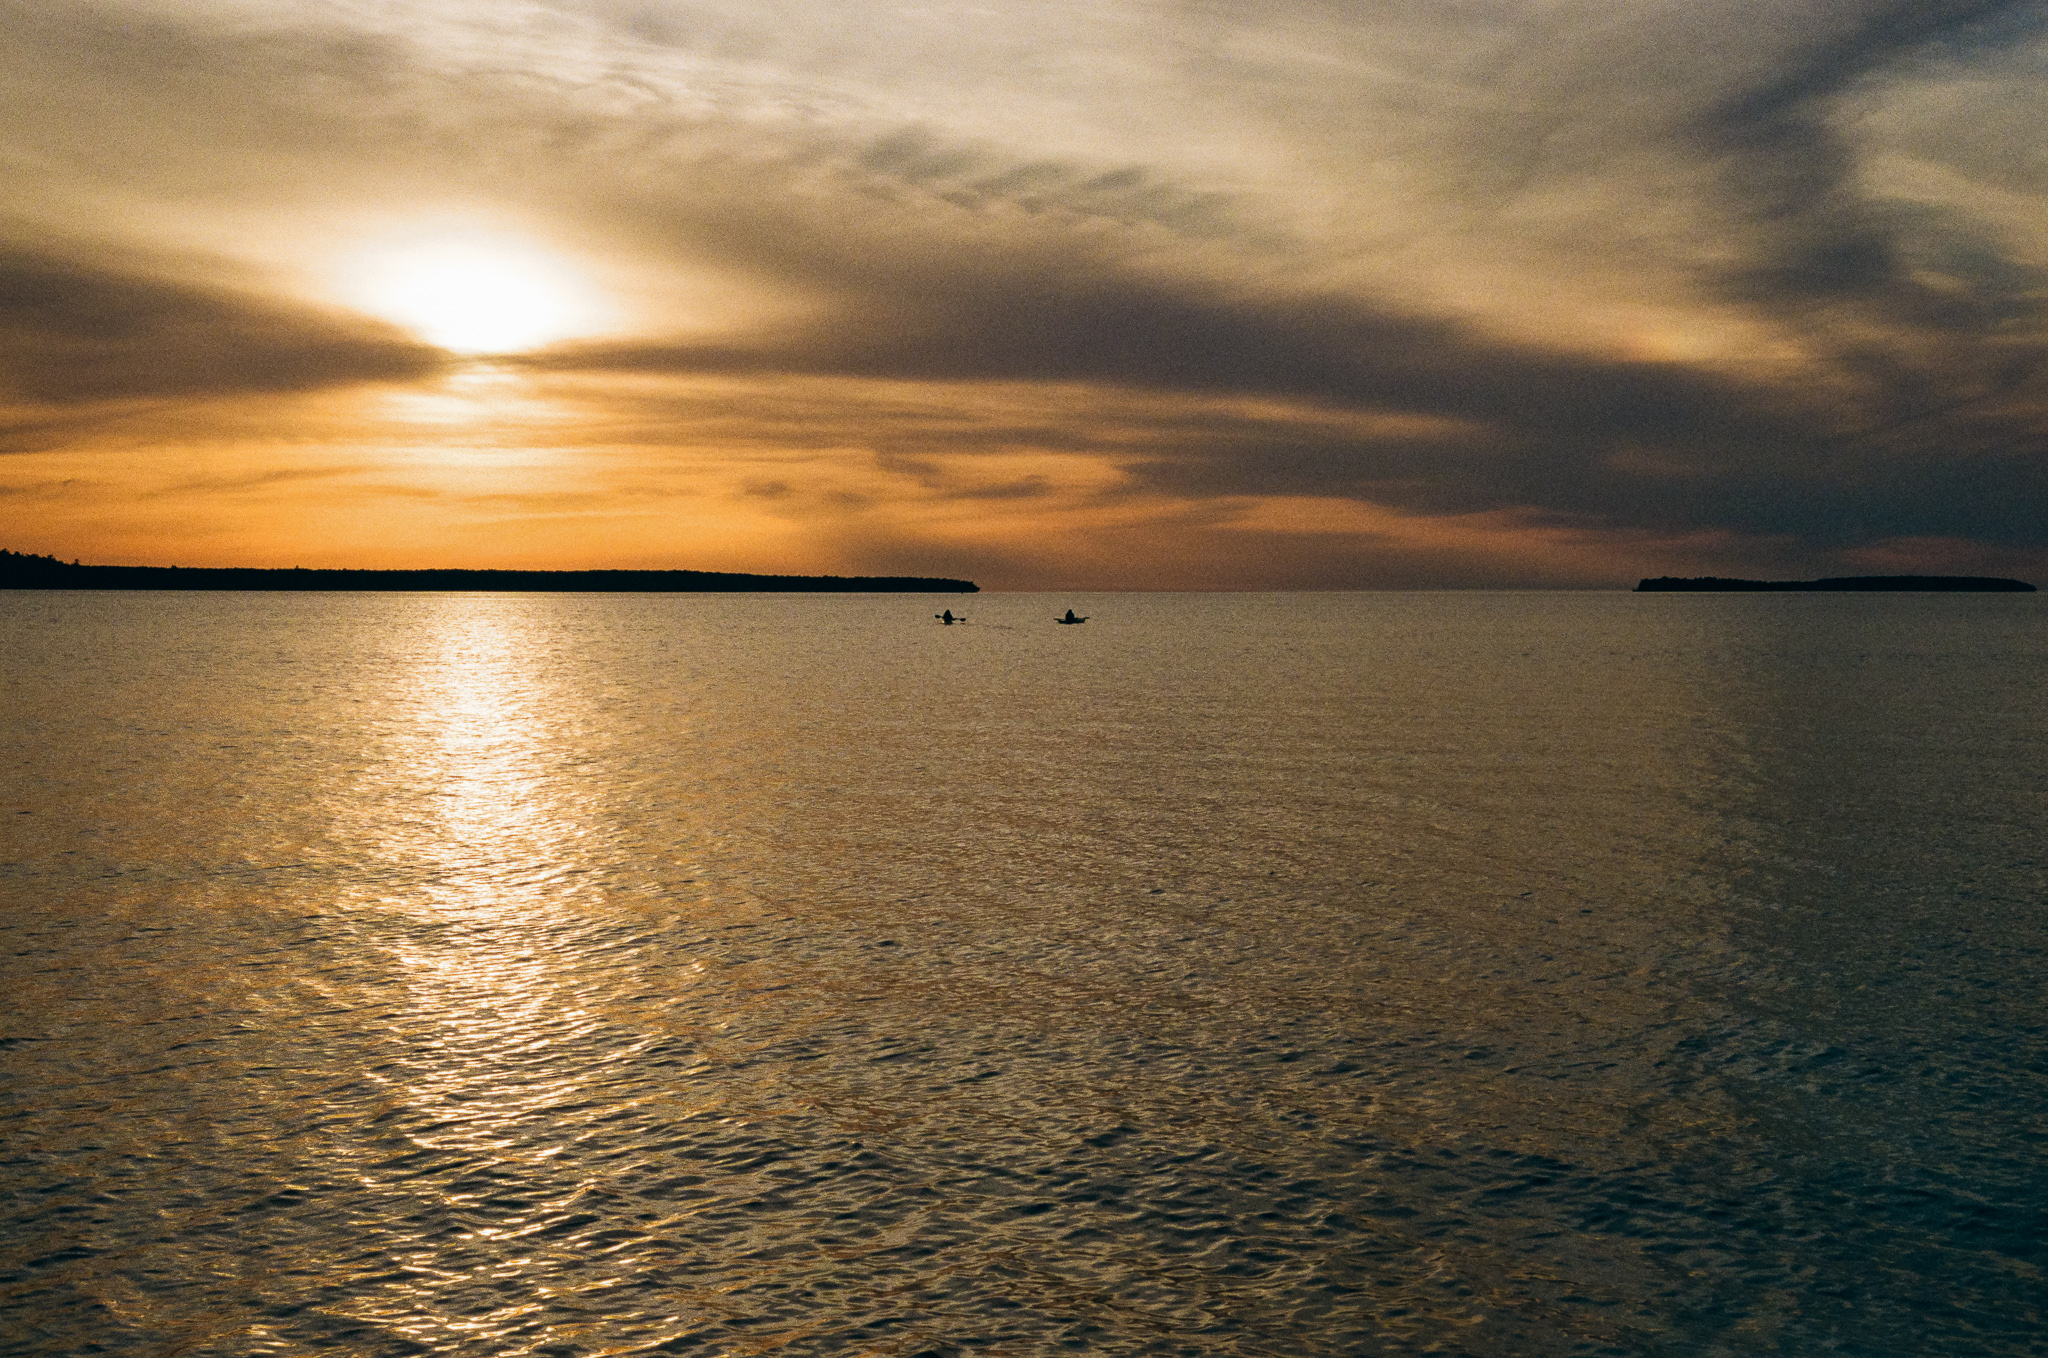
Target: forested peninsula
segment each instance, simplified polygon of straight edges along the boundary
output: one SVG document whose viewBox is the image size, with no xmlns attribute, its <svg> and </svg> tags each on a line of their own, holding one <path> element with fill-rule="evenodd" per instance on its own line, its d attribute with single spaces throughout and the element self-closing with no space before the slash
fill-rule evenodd
<svg viewBox="0 0 2048 1358">
<path fill-rule="evenodd" d="M 1807 581 L 1764 581 L 1715 577 L 1683 578 L 1670 577 L 1644 578 L 1636 587 L 1635 592 L 2036 592 L 2035 585 L 2014 579 L 1966 576 L 1893 575 L 1889 576 L 1834 577 Z"/>
<path fill-rule="evenodd" d="M 904 593 L 977 593 L 979 586 L 967 580 L 905 576 L 812 576 L 729 573 L 686 570 L 614 570 L 546 571 L 479 569 L 387 570 L 276 568 L 154 567 L 86 565 L 0 549 L 0 589 L 60 590 L 365 591 L 458 591 L 624 593 L 711 592 Z"/>
</svg>

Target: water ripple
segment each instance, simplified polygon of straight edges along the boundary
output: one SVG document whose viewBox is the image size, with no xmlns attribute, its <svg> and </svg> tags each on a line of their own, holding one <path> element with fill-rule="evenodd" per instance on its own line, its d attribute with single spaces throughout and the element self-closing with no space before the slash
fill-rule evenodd
<svg viewBox="0 0 2048 1358">
<path fill-rule="evenodd" d="M 1891 677 L 1830 662 L 1843 608 L 1910 609 L 1911 600 L 1835 600 L 1785 636 L 1707 629 L 1669 600 L 1500 596 L 1123 600 L 1054 648 L 1027 625 L 938 633 L 868 601 L 202 596 L 9 600 L 19 749 L 5 793 L 28 809 L 0 864 L 0 958 L 11 1002 L 0 1042 L 0 1350 L 25 1354 L 1476 1354 L 2029 1353 L 2038 1333 L 2043 1085 L 2040 726 L 1969 725 L 1971 706 L 2009 714 L 2044 656 L 2032 615 L 1922 616 Z M 1930 691 L 1965 713 L 1918 746 L 1894 722 Z M 1810 686 L 1864 686 L 1816 726 Z"/>
</svg>

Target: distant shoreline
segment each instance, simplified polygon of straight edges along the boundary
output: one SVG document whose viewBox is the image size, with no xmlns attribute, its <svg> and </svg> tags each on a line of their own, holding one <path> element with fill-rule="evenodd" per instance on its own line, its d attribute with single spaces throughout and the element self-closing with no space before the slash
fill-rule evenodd
<svg viewBox="0 0 2048 1358">
<path fill-rule="evenodd" d="M 1824 578 L 1810 581 L 1763 581 L 1715 577 L 1682 578 L 1672 577 L 1643 578 L 1633 592 L 1999 592 L 2003 593 L 2036 592 L 2036 586 L 2019 580 L 1992 577 L 1903 575 Z"/>
<path fill-rule="evenodd" d="M 174 590 L 178 591 L 339 592 L 448 591 L 614 593 L 788 592 L 823 593 L 979 593 L 978 586 L 968 580 L 903 576 L 851 577 L 745 574 L 683 570 L 615 570 L 547 571 L 475 569 L 384 570 L 354 569 L 156 567 L 84 565 L 0 550 L 0 590 Z"/>
</svg>

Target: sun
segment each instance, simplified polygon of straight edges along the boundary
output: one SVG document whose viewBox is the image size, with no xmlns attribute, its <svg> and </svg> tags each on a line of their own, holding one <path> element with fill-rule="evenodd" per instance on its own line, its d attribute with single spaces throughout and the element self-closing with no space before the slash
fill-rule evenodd
<svg viewBox="0 0 2048 1358">
<path fill-rule="evenodd" d="M 409 242 L 380 248 L 362 255 L 350 271 L 352 300 L 365 310 L 408 329 L 435 346 L 465 355 L 503 354 L 529 350 L 603 327 L 603 307 L 567 266 L 541 252 L 502 241 L 458 237 Z"/>
</svg>

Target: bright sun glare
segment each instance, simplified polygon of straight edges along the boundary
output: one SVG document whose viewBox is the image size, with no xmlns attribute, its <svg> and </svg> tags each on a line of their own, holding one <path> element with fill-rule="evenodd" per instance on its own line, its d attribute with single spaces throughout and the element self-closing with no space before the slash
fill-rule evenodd
<svg viewBox="0 0 2048 1358">
<path fill-rule="evenodd" d="M 513 353 L 584 333 L 601 323 L 598 304 L 561 264 L 539 253 L 499 242 L 447 239 L 390 247 L 364 256 L 355 269 L 354 298 L 365 310 L 406 327 L 438 347 L 465 354 Z"/>
</svg>

